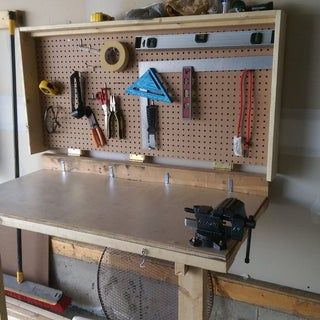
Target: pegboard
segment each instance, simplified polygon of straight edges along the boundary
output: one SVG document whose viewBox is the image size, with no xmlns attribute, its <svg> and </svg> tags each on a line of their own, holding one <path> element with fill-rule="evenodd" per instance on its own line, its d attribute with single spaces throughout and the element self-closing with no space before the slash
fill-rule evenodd
<svg viewBox="0 0 320 320">
<path fill-rule="evenodd" d="M 51 105 L 60 107 L 59 121 L 61 125 L 57 133 L 51 134 L 44 133 L 48 148 L 73 148 L 85 150 L 102 150 L 110 152 L 133 153 L 172 158 L 224 162 L 266 166 L 270 108 L 272 70 L 254 70 L 254 107 L 251 124 L 253 131 L 252 146 L 248 157 L 234 157 L 232 144 L 237 125 L 240 103 L 240 71 L 206 72 L 197 72 L 196 77 L 198 102 L 194 120 L 183 120 L 181 114 L 181 73 L 173 73 L 161 74 L 163 81 L 173 96 L 174 103 L 170 104 L 157 103 L 159 107 L 159 146 L 158 150 L 141 149 L 140 106 L 139 98 L 125 94 L 125 89 L 139 78 L 138 61 L 162 61 L 179 59 L 181 60 L 262 55 L 272 55 L 274 47 L 230 49 L 199 49 L 156 51 L 134 51 L 134 37 L 153 33 L 130 33 L 44 37 L 38 38 L 36 43 L 39 78 L 59 82 L 63 88 L 62 95 L 51 97 L 41 95 L 42 110 Z M 99 101 L 89 99 L 107 84 L 113 94 L 119 97 L 119 105 L 125 120 L 125 140 L 109 139 L 107 145 L 100 149 L 94 149 L 87 119 L 78 120 L 71 117 L 70 89 L 69 78 L 74 70 L 82 71 L 86 82 L 86 102 L 94 111 L 101 128 L 104 129 L 104 115 Z M 107 72 L 99 67 L 94 70 L 89 66 L 100 66 L 99 54 L 80 50 L 77 46 L 81 41 L 93 48 L 99 48 L 108 40 L 117 40 L 126 44 L 130 54 L 130 63 L 124 72 Z M 202 30 L 208 32 L 223 31 L 216 29 Z"/>
</svg>

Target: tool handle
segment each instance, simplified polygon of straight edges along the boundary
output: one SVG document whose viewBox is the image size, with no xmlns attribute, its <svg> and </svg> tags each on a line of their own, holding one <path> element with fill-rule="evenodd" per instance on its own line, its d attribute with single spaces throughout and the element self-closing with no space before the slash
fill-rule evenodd
<svg viewBox="0 0 320 320">
<path fill-rule="evenodd" d="M 100 143 L 98 134 L 96 130 L 97 129 L 91 129 L 92 136 L 92 140 L 95 147 L 98 148 L 100 147 Z"/>
<path fill-rule="evenodd" d="M 105 114 L 104 121 L 105 128 L 104 129 L 106 137 L 109 138 L 108 125 L 108 118 L 107 114 Z"/>
<path fill-rule="evenodd" d="M 113 115 L 113 113 L 112 112 L 108 110 L 107 113 L 106 128 L 107 138 L 110 139 L 112 138 L 112 133 L 111 118 Z"/>
<path fill-rule="evenodd" d="M 107 142 L 106 141 L 105 135 L 104 134 L 100 127 L 98 127 L 95 129 L 100 143 L 100 146 L 102 146 L 106 145 Z"/>
<path fill-rule="evenodd" d="M 117 110 L 119 111 L 115 111 L 115 116 L 117 129 L 118 137 L 119 139 L 123 139 L 124 137 L 124 125 L 123 118 L 121 112 L 121 111 Z"/>
<path fill-rule="evenodd" d="M 248 236 L 247 240 L 246 253 L 245 262 L 246 264 L 250 263 L 250 252 L 251 244 L 252 228 L 256 227 L 255 226 L 255 222 L 253 216 L 249 216 L 249 221 L 250 223 L 248 227 Z M 251 227 L 250 225 L 251 223 Z"/>
<path fill-rule="evenodd" d="M 148 126 L 147 130 L 149 134 L 155 134 L 156 132 L 156 128 L 157 110 L 157 106 L 155 105 L 149 105 L 145 108 L 147 108 L 147 118 Z"/>
</svg>

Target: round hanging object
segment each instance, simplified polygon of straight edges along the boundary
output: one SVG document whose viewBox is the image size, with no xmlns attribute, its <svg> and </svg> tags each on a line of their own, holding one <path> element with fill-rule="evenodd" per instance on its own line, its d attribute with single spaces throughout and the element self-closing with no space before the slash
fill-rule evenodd
<svg viewBox="0 0 320 320">
<path fill-rule="evenodd" d="M 178 318 L 178 291 L 177 278 L 174 273 L 174 266 L 172 262 L 169 266 L 166 261 L 151 258 L 143 255 L 133 254 L 117 250 L 106 248 L 103 253 L 99 263 L 97 279 L 97 285 L 99 298 L 105 315 L 108 320 L 130 319 L 137 320 L 170 320 Z"/>
<path fill-rule="evenodd" d="M 100 53 L 100 60 L 102 68 L 106 70 L 106 71 L 119 72 L 125 70 L 129 61 L 129 53 L 127 47 L 122 43 L 118 41 L 112 41 L 110 40 L 105 43 L 101 48 Z"/>
<path fill-rule="evenodd" d="M 39 85 L 39 88 L 45 95 L 54 96 L 58 94 L 58 90 L 56 86 L 48 81 L 46 80 L 42 80 Z"/>
<path fill-rule="evenodd" d="M 108 248 L 105 248 L 100 258 L 97 275 L 97 284 L 98 294 L 106 319 L 111 320 L 129 319 L 134 320 L 169 320 L 178 319 L 178 298 L 179 292 L 178 277 L 175 273 L 174 263 L 149 257 L 147 251 L 143 250 L 141 255 Z M 208 320 L 212 310 L 213 300 L 213 289 L 211 273 L 208 273 L 208 278 L 207 282 L 208 290 L 207 300 Z"/>
</svg>

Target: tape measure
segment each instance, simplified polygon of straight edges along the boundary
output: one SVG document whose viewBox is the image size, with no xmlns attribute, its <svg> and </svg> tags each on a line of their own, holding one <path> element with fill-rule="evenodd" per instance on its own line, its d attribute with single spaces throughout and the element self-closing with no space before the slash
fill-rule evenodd
<svg viewBox="0 0 320 320">
<path fill-rule="evenodd" d="M 110 71 L 117 72 L 122 71 L 126 68 L 129 61 L 129 54 L 128 50 L 125 45 L 118 41 L 109 40 L 101 47 L 100 54 L 100 60 L 102 68 L 106 70 L 106 71 Z"/>
<path fill-rule="evenodd" d="M 46 95 L 50 96 L 54 96 L 58 94 L 58 90 L 55 85 L 51 83 L 46 80 L 42 80 L 39 85 L 39 89 Z"/>
</svg>

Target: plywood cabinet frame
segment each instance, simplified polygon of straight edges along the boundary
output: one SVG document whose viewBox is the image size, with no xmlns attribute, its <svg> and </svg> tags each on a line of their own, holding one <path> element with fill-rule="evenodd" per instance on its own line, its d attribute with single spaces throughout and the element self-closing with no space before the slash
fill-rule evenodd
<svg viewBox="0 0 320 320">
<path fill-rule="evenodd" d="M 212 27 L 227 27 L 274 26 L 275 32 L 273 57 L 270 116 L 269 122 L 267 155 L 266 176 L 266 181 L 271 181 L 275 176 L 277 172 L 277 158 L 278 138 L 279 118 L 281 98 L 281 88 L 282 66 L 284 49 L 285 17 L 283 11 L 273 10 L 272 11 L 256 12 L 219 15 L 213 15 L 193 16 L 169 18 L 159 18 L 151 20 L 123 21 L 118 21 L 91 23 L 73 24 L 52 26 L 28 27 L 20 28 L 18 34 L 18 39 L 20 46 L 24 88 L 24 93 L 27 116 L 27 125 L 29 132 L 29 144 L 31 153 L 36 153 L 41 152 L 47 149 L 44 143 L 42 116 L 42 109 L 40 103 L 39 91 L 37 86 L 39 82 L 37 68 L 35 38 L 42 37 L 68 35 L 111 33 L 142 31 L 169 30 L 200 30 Z"/>
</svg>

